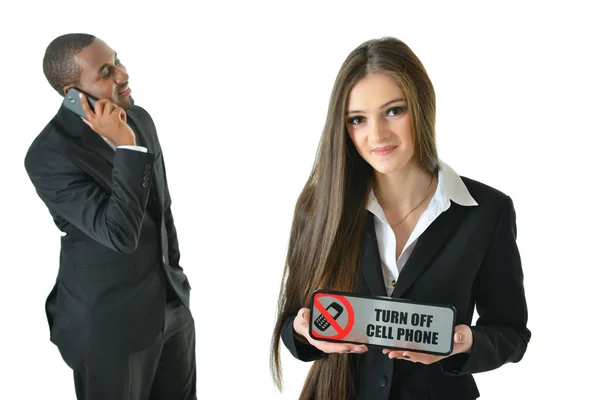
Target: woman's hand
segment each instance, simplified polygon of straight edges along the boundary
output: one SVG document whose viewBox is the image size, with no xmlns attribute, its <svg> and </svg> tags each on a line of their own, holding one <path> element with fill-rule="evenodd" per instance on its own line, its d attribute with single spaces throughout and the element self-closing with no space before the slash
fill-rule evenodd
<svg viewBox="0 0 600 400">
<path fill-rule="evenodd" d="M 425 364 L 431 364 L 456 354 L 463 353 L 470 353 L 473 342 L 473 336 L 470 327 L 466 325 L 459 325 L 455 327 L 454 340 L 454 347 L 452 353 L 447 356 L 439 356 L 415 352 L 401 350 L 399 351 L 387 349 L 383 349 L 383 353 L 394 359 L 405 359 L 409 361 L 417 362 Z"/>
<path fill-rule="evenodd" d="M 310 310 L 307 308 L 301 308 L 294 320 L 293 326 L 296 333 L 304 338 L 313 346 L 326 353 L 347 353 L 351 352 L 356 353 L 363 353 L 368 350 L 367 346 L 363 345 L 330 342 L 314 340 L 309 334 L 309 326 Z"/>
</svg>

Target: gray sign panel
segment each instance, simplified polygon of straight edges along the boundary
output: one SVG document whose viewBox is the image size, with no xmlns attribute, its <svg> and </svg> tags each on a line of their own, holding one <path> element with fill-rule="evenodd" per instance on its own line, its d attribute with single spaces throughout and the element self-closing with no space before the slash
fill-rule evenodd
<svg viewBox="0 0 600 400">
<path fill-rule="evenodd" d="M 440 355 L 449 355 L 453 349 L 453 340 L 456 311 L 452 305 L 437 305 L 413 302 L 407 300 L 376 296 L 372 297 L 354 294 L 328 291 L 316 291 L 311 298 L 311 314 L 309 332 L 312 338 L 319 340 L 375 345 L 391 349 L 400 349 Z"/>
</svg>

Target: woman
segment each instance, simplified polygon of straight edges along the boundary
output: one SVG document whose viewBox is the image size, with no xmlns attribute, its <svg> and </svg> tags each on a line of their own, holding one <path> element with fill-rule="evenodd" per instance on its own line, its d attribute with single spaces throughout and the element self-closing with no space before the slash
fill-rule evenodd
<svg viewBox="0 0 600 400">
<path fill-rule="evenodd" d="M 279 337 L 296 359 L 314 361 L 300 399 L 435 399 L 470 400 L 480 396 L 471 374 L 497 368 L 508 362 L 517 362 L 522 358 L 530 338 L 520 256 L 516 243 L 515 211 L 510 197 L 486 185 L 460 176 L 438 159 L 435 142 L 435 96 L 433 87 L 422 64 L 409 47 L 397 39 L 387 38 L 363 43 L 348 56 L 338 74 L 331 96 L 328 114 L 314 167 L 296 205 L 272 346 L 272 368 L 275 381 L 280 388 L 282 380 L 279 352 Z M 349 344 L 315 341 L 308 334 L 309 311 L 307 307 L 313 290 L 324 289 L 401 298 L 432 304 L 452 304 L 457 311 L 453 353 L 446 357 Z M 475 305 L 480 317 L 475 326 L 471 325 Z"/>
</svg>

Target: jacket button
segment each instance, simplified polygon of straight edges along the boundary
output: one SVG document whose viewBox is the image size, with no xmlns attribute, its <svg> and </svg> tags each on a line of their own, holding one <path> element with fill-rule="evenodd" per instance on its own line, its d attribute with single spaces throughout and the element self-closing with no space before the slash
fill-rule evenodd
<svg viewBox="0 0 600 400">
<path fill-rule="evenodd" d="M 150 177 L 146 175 L 146 176 L 143 177 L 144 182 L 148 182 L 150 179 Z"/>
<path fill-rule="evenodd" d="M 385 387 L 387 384 L 388 380 L 386 376 L 387 375 L 381 375 L 380 380 L 380 385 L 381 387 Z"/>
<path fill-rule="evenodd" d="M 148 182 L 143 182 L 142 185 L 144 188 L 148 187 Z"/>
<path fill-rule="evenodd" d="M 146 170 L 149 170 L 153 167 L 149 164 L 146 164 L 145 167 Z"/>
</svg>

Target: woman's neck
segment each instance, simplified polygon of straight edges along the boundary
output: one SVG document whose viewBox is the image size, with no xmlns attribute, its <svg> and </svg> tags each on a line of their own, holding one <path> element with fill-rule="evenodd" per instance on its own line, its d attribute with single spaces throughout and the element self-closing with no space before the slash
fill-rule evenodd
<svg viewBox="0 0 600 400">
<path fill-rule="evenodd" d="M 389 174 L 381 174 L 375 171 L 374 193 L 380 205 L 385 209 L 390 207 L 398 210 L 408 209 L 413 207 L 422 200 L 430 184 L 433 186 L 431 174 L 429 173 L 417 163 L 411 160 L 403 169 Z"/>
</svg>

